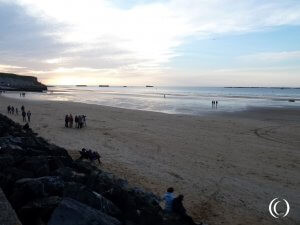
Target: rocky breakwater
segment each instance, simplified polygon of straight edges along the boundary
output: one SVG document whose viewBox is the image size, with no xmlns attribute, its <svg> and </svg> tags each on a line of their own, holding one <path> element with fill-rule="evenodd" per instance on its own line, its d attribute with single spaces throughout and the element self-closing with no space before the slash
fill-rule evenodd
<svg viewBox="0 0 300 225">
<path fill-rule="evenodd" d="M 14 74 L 6 73 L 0 73 L 0 90 L 13 91 L 24 91 L 41 92 L 47 90 L 47 86 L 46 86 L 39 82 L 38 81 L 36 77 L 28 76 L 23 76 Z"/>
<path fill-rule="evenodd" d="M 29 129 L 24 130 L 22 126 L 0 114 L 0 185 L 10 203 L 14 209 L 23 225 L 84 225 L 88 224 L 95 225 L 168 225 L 172 224 L 185 225 L 175 218 L 169 219 L 163 218 L 163 213 L 161 208 L 158 203 L 158 197 L 151 193 L 146 192 L 140 189 L 129 186 L 127 182 L 97 168 L 88 162 L 72 160 L 66 150 L 57 146 L 48 143 L 43 138 L 39 137 Z"/>
</svg>

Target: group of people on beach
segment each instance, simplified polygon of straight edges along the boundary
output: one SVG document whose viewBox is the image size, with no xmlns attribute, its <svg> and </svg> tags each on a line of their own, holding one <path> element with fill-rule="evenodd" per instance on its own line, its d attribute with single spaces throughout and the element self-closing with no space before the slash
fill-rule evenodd
<svg viewBox="0 0 300 225">
<path fill-rule="evenodd" d="M 30 122 L 31 120 L 31 112 L 29 109 L 26 113 L 25 108 L 22 104 L 21 109 L 21 115 L 23 119 L 23 122 L 28 122 L 26 121 Z M 7 107 L 7 113 L 13 115 L 17 115 L 18 117 L 19 113 L 19 109 L 16 107 L 10 105 L 8 106 Z"/>
<path fill-rule="evenodd" d="M 84 115 L 76 115 L 74 119 L 72 115 L 73 114 L 67 114 L 65 117 L 65 127 L 68 128 L 73 128 L 73 124 L 75 121 L 75 128 L 83 128 L 85 126 L 86 128 L 86 116 Z"/>
<path fill-rule="evenodd" d="M 79 151 L 80 155 L 81 155 L 79 159 L 81 160 L 83 159 L 87 159 L 91 161 L 99 160 L 98 161 L 98 163 L 101 164 L 100 157 L 101 159 L 101 157 L 98 152 L 94 151 L 93 151 L 90 149 L 86 150 L 88 149 L 83 148 L 81 149 L 83 150 Z"/>
<path fill-rule="evenodd" d="M 25 97 L 26 93 L 25 92 L 21 92 L 20 95 L 20 97 Z"/>
<path fill-rule="evenodd" d="M 212 108 L 217 108 L 218 106 L 218 101 L 213 100 L 212 103 Z"/>
<path fill-rule="evenodd" d="M 174 192 L 174 188 L 170 187 L 171 188 L 168 188 L 162 199 L 165 203 L 165 206 L 164 211 L 166 214 L 167 215 L 175 215 L 179 216 L 181 220 L 188 224 L 193 225 L 197 225 L 189 215 L 187 215 L 185 207 L 183 206 L 183 202 L 184 196 L 181 194 L 176 197 L 175 198 Z"/>
</svg>

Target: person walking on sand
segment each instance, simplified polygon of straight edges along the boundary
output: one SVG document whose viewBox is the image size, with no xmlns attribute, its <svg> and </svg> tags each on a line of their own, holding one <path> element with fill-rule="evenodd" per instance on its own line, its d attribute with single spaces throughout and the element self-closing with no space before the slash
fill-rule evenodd
<svg viewBox="0 0 300 225">
<path fill-rule="evenodd" d="M 14 115 L 14 110 L 15 110 L 13 106 L 11 108 L 11 114 Z"/>
<path fill-rule="evenodd" d="M 24 105 L 22 105 L 21 110 L 22 112 L 26 110 L 25 109 Z"/>
<path fill-rule="evenodd" d="M 9 105 L 7 108 L 7 113 L 10 114 L 11 110 L 11 106 Z"/>
<path fill-rule="evenodd" d="M 167 190 L 167 191 L 164 195 L 162 200 L 165 202 L 165 206 L 164 211 L 167 213 L 171 213 L 172 211 L 172 206 L 174 198 L 175 198 L 173 192 L 174 192 L 174 188 L 170 187 Z"/>
<path fill-rule="evenodd" d="M 22 111 L 23 122 L 26 122 L 26 112 L 24 111 Z"/>
<path fill-rule="evenodd" d="M 218 101 L 216 101 L 216 109 L 218 105 Z"/>
<path fill-rule="evenodd" d="M 68 128 L 69 116 L 67 114 L 65 117 L 65 127 Z"/>
<path fill-rule="evenodd" d="M 71 113 L 69 116 L 69 127 L 72 128 L 73 128 L 73 120 L 74 122 L 73 117 Z"/>
<path fill-rule="evenodd" d="M 30 109 L 27 113 L 28 122 L 32 121 L 31 120 L 31 114 Z"/>
</svg>

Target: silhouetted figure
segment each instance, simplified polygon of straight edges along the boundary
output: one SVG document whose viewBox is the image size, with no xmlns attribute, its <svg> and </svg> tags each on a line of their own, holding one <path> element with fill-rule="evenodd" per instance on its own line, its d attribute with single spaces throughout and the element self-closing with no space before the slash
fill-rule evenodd
<svg viewBox="0 0 300 225">
<path fill-rule="evenodd" d="M 16 115 L 20 114 L 19 113 L 18 108 L 16 108 Z"/>
<path fill-rule="evenodd" d="M 11 107 L 10 105 L 7 107 L 7 111 L 9 115 L 11 111 Z"/>
<path fill-rule="evenodd" d="M 29 110 L 27 113 L 28 122 L 30 122 L 31 118 L 31 112 Z"/>
<path fill-rule="evenodd" d="M 84 115 L 82 115 L 82 120 L 83 126 L 87 127 L 86 126 L 86 116 Z"/>
<path fill-rule="evenodd" d="M 167 213 L 171 213 L 172 211 L 172 209 L 173 201 L 175 197 L 173 193 L 174 192 L 174 188 L 170 187 L 171 188 L 168 188 L 166 193 L 165 193 L 163 197 L 163 201 L 165 202 L 165 206 L 164 211 Z"/>
<path fill-rule="evenodd" d="M 216 101 L 216 109 L 218 105 L 218 101 Z"/>
<path fill-rule="evenodd" d="M 26 112 L 24 111 L 22 111 L 22 114 L 23 122 L 26 122 Z"/>
<path fill-rule="evenodd" d="M 70 114 L 69 117 L 69 127 L 72 128 L 73 126 L 73 122 L 74 120 L 72 114 Z"/>
<path fill-rule="evenodd" d="M 22 112 L 25 111 L 25 108 L 22 104 L 21 110 Z"/>
<path fill-rule="evenodd" d="M 74 120 L 75 122 L 75 127 L 78 128 L 78 116 L 76 115 Z"/>
<path fill-rule="evenodd" d="M 83 126 L 82 116 L 78 116 L 78 128 L 82 128 Z"/>
<path fill-rule="evenodd" d="M 83 159 L 87 159 L 93 162 L 93 161 L 97 160 L 100 165 L 101 163 L 100 159 L 101 157 L 98 152 L 93 151 L 89 149 L 90 150 L 86 150 L 84 147 L 80 152 L 79 150 L 80 155 L 81 155 L 79 159 L 81 160 Z"/>
<path fill-rule="evenodd" d="M 68 127 L 69 117 L 67 114 L 65 117 L 65 127 L 67 128 Z"/>
<path fill-rule="evenodd" d="M 191 217 L 186 214 L 186 210 L 183 205 L 183 200 L 184 196 L 182 195 L 180 195 L 173 200 L 172 208 L 173 212 L 180 216 L 180 219 L 185 222 L 191 225 L 196 225 Z"/>
<path fill-rule="evenodd" d="M 14 115 L 14 112 L 15 110 L 13 106 L 11 108 L 11 114 Z"/>
</svg>

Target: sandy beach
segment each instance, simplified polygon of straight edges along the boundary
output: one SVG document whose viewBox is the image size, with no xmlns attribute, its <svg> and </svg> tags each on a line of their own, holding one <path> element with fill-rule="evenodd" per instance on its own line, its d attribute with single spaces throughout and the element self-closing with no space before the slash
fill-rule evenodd
<svg viewBox="0 0 300 225">
<path fill-rule="evenodd" d="M 161 196 L 169 186 L 173 186 L 178 194 L 184 194 L 185 198 L 184 203 L 191 215 L 198 221 L 205 221 L 209 224 L 228 224 L 232 225 L 245 224 L 295 224 L 300 223 L 300 114 L 300 109 L 273 109 L 251 109 L 247 111 L 231 113 L 217 113 L 201 116 L 173 115 L 154 112 L 138 111 L 80 103 L 45 101 L 32 101 L 25 98 L 15 99 L 0 96 L 1 113 L 7 115 L 6 106 L 12 105 L 20 109 L 23 104 L 32 114 L 32 121 L 30 125 L 38 134 L 51 142 L 68 149 L 70 153 L 74 158 L 78 157 L 78 151 L 83 147 L 97 150 L 102 156 L 103 168 L 127 179 L 131 185 L 142 187 Z M 271 217 L 268 211 L 268 205 L 274 197 L 284 198 L 289 201 L 291 208 L 290 214 L 282 220 L 277 220 Z M 64 115 L 70 113 L 87 115 L 87 127 L 82 129 L 64 128 Z M 8 115 L 11 119 L 23 123 L 20 115 Z"/>
</svg>

